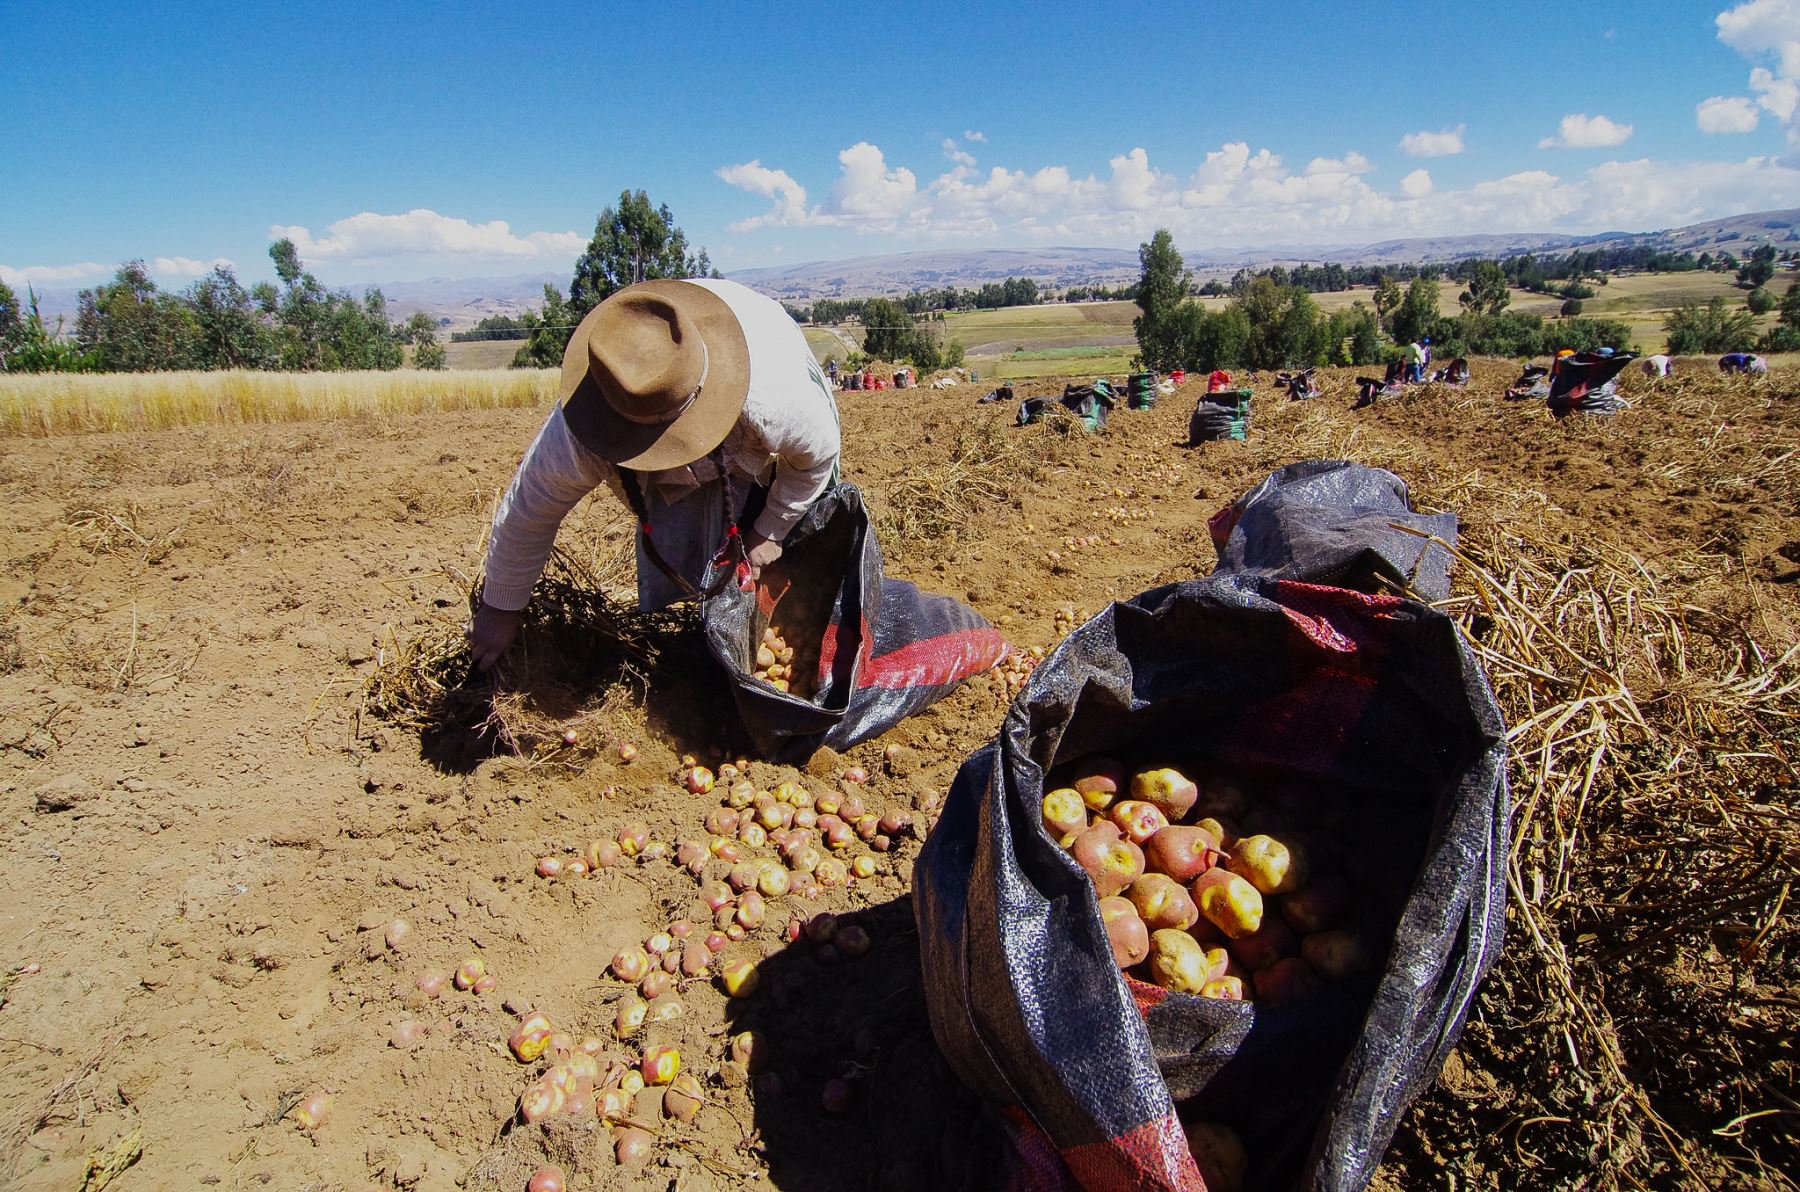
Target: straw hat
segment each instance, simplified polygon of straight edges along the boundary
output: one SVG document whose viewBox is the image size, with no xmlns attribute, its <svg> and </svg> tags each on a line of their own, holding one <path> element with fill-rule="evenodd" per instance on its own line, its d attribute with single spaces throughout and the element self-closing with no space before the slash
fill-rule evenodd
<svg viewBox="0 0 1800 1192">
<path fill-rule="evenodd" d="M 651 471 L 691 464 L 721 444 L 742 412 L 749 385 L 749 352 L 743 329 L 729 305 L 712 290 L 686 281 L 656 280 L 635 284 L 608 297 L 580 322 L 565 352 L 558 394 L 570 429 L 582 444 L 611 463 L 636 470 Z"/>
</svg>

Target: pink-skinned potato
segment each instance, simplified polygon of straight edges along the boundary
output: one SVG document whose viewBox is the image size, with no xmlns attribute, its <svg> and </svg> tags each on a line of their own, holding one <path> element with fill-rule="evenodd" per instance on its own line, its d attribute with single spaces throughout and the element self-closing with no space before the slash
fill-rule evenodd
<svg viewBox="0 0 1800 1192">
<path fill-rule="evenodd" d="M 1186 1126 L 1188 1146 L 1204 1181 L 1207 1192 L 1241 1192 L 1248 1166 L 1247 1154 L 1237 1134 L 1227 1126 L 1210 1122 L 1193 1122 Z"/>
<path fill-rule="evenodd" d="M 1121 969 L 1133 967 L 1145 960 L 1149 951 L 1149 931 L 1131 902 L 1119 895 L 1099 899 L 1099 907 L 1116 963 Z"/>
<path fill-rule="evenodd" d="M 1305 885 L 1309 875 L 1306 859 L 1299 849 L 1267 835 L 1252 835 L 1238 840 L 1231 851 L 1226 867 L 1252 884 L 1261 894 L 1274 895 L 1289 893 Z"/>
<path fill-rule="evenodd" d="M 1060 788 L 1047 793 L 1042 800 L 1042 819 L 1047 830 L 1053 839 L 1061 840 L 1069 835 L 1081 833 L 1087 826 L 1087 807 L 1080 794 L 1071 788 Z"/>
<path fill-rule="evenodd" d="M 1229 948 L 1235 959 L 1246 969 L 1252 972 L 1258 972 L 1298 953 L 1299 940 L 1278 916 L 1265 915 L 1258 930 L 1250 935 L 1232 941 Z"/>
<path fill-rule="evenodd" d="M 1308 934 L 1329 930 L 1342 922 L 1350 910 L 1352 899 L 1350 887 L 1344 879 L 1334 874 L 1320 874 L 1304 887 L 1279 897 L 1279 906 L 1282 917 L 1297 933 Z"/>
<path fill-rule="evenodd" d="M 1355 931 L 1338 929 L 1311 934 L 1302 939 L 1300 955 L 1325 981 L 1341 981 L 1367 970 L 1373 959 L 1365 940 Z"/>
<path fill-rule="evenodd" d="M 1202 916 L 1232 940 L 1241 939 L 1254 933 L 1261 926 L 1264 910 L 1261 894 L 1247 881 L 1226 869 L 1215 868 L 1201 875 L 1190 887 L 1190 893 Z"/>
<path fill-rule="evenodd" d="M 1298 956 L 1291 956 L 1255 973 L 1252 981 L 1257 1000 L 1276 1004 L 1292 1001 L 1320 991 L 1325 985 L 1306 961 Z"/>
<path fill-rule="evenodd" d="M 1202 946 L 1190 935 L 1181 930 L 1165 929 L 1151 933 L 1150 951 L 1146 964 L 1151 979 L 1155 984 L 1178 992 L 1199 993 L 1213 977 L 1213 960 Z"/>
<path fill-rule="evenodd" d="M 1113 803 L 1106 814 L 1128 838 L 1140 847 L 1159 831 L 1169 826 L 1169 821 L 1155 805 L 1137 800 L 1123 800 Z"/>
<path fill-rule="evenodd" d="M 1087 873 L 1102 897 L 1119 894 L 1143 873 L 1143 852 L 1137 845 L 1122 837 L 1117 826 L 1108 821 L 1100 821 L 1078 835 L 1070 847 L 1071 854 Z"/>
<path fill-rule="evenodd" d="M 1199 991 L 1200 996 L 1225 1000 L 1246 1001 L 1245 984 L 1242 978 L 1229 974 L 1208 980 Z"/>
<path fill-rule="evenodd" d="M 1198 787 L 1180 772 L 1170 767 L 1136 773 L 1131 779 L 1130 793 L 1132 799 L 1151 803 L 1158 808 L 1171 823 L 1179 822 L 1191 810 L 1199 795 Z"/>
<path fill-rule="evenodd" d="M 1184 931 L 1198 919 L 1199 912 L 1184 886 L 1166 875 L 1147 873 L 1136 879 L 1128 889 L 1125 895 L 1150 930 L 1172 929 Z"/>
<path fill-rule="evenodd" d="M 1096 811 L 1103 811 L 1130 786 L 1124 766 L 1113 758 L 1098 755 L 1083 760 L 1076 766 L 1071 786 L 1082 795 L 1089 808 Z"/>
<path fill-rule="evenodd" d="M 1220 841 L 1218 835 L 1202 826 L 1172 825 L 1156 832 L 1144 846 L 1147 867 L 1184 884 L 1190 883 L 1200 875 L 1220 862 Z"/>
</svg>

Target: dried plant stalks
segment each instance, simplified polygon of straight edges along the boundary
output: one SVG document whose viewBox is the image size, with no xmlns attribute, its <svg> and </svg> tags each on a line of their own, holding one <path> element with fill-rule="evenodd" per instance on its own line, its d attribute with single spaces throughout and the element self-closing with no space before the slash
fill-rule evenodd
<svg viewBox="0 0 1800 1192">
<path fill-rule="evenodd" d="M 1019 484 L 1037 482 L 1060 453 L 1060 440 L 1067 436 L 1068 428 L 1053 417 L 1025 428 L 1012 429 L 999 419 L 987 419 L 961 427 L 955 434 L 948 457 L 942 464 L 922 464 L 872 494 L 874 524 L 882 542 L 896 544 L 962 539 L 972 536 L 977 516 L 1011 499 Z M 1063 422 L 1079 425 L 1070 413 L 1059 409 Z"/>
<path fill-rule="evenodd" d="M 502 752 L 528 760 L 565 730 L 602 718 L 626 691 L 642 697 L 668 639 L 687 628 L 692 615 L 681 611 L 641 612 L 613 597 L 626 557 L 618 553 L 585 565 L 560 550 L 554 552 L 527 608 L 517 645 L 496 667 L 490 679 L 473 668 L 465 618 L 444 619 L 405 641 L 395 637 L 362 687 L 357 721 L 366 713 L 420 733 L 460 728 L 477 732 Z M 452 575 L 462 589 L 466 608 L 474 609 L 480 583 Z"/>
<path fill-rule="evenodd" d="M 1481 501 L 1454 499 L 1442 503 L 1491 512 L 1465 526 L 1462 546 L 1440 542 L 1460 562 L 1454 594 L 1439 606 L 1461 624 L 1509 720 L 1512 846 L 1507 862 L 1513 933 L 1501 967 L 1513 1004 L 1485 1007 L 1499 1029 L 1536 1043 L 1513 1076 L 1550 1111 L 1516 1127 L 1515 1142 L 1559 1130 L 1591 1161 L 1600 1184 L 1743 1181 L 1792 1188 L 1795 1106 L 1762 1078 L 1784 1070 L 1783 1040 L 1800 1030 L 1800 1007 L 1789 1000 L 1754 1007 L 1764 1031 L 1723 1030 L 1711 1056 L 1659 1054 L 1640 1033 L 1669 1011 L 1641 1001 L 1662 994 L 1670 966 L 1702 971 L 1705 951 L 1726 939 L 1730 989 L 1694 987 L 1695 1006 L 1725 1018 L 1753 1002 L 1759 970 L 1781 982 L 1800 940 L 1787 905 L 1800 868 L 1800 821 L 1792 813 L 1797 767 L 1780 740 L 1793 741 L 1800 644 L 1770 656 L 1744 625 L 1675 599 L 1655 570 L 1627 551 L 1594 541 L 1559 541 L 1526 516 L 1506 517 L 1533 505 L 1529 495 L 1486 491 Z M 1696 1081 L 1719 1101 L 1716 1112 L 1679 1090 Z M 1466 476 L 1451 489 L 1480 484 Z"/>
</svg>

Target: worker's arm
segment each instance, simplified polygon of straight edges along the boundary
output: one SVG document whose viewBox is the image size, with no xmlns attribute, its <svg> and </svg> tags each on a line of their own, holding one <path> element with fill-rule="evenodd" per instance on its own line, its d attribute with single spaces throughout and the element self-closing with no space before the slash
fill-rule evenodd
<svg viewBox="0 0 1800 1192">
<path fill-rule="evenodd" d="M 746 545 L 753 574 L 780 556 L 780 543 L 826 487 L 839 457 L 841 442 L 834 398 L 822 388 L 807 386 L 793 403 L 771 413 L 760 429 L 771 453 L 777 457 L 775 473 L 765 506 L 746 537 Z"/>
<path fill-rule="evenodd" d="M 474 660 L 483 670 L 492 666 L 516 638 L 523 609 L 553 547 L 556 533 L 564 517 L 583 497 L 609 478 L 612 469 L 573 439 L 559 404 L 554 408 L 523 459 L 495 514 L 485 566 L 481 608 L 477 610 L 471 632 Z"/>
</svg>

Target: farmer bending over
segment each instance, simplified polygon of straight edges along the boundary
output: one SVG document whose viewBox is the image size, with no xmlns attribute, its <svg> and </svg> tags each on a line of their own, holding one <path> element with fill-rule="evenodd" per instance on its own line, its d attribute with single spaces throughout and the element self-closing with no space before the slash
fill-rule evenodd
<svg viewBox="0 0 1800 1192">
<path fill-rule="evenodd" d="M 834 398 L 798 327 L 778 303 L 730 280 L 648 280 L 615 293 L 584 317 L 565 350 L 557 404 L 525 455 L 495 515 L 480 602 L 470 632 L 474 663 L 491 668 L 517 637 L 525 605 L 550 553 L 557 529 L 568 511 L 603 482 L 628 504 L 636 515 L 639 606 L 648 611 L 702 595 L 710 564 L 718 564 L 713 592 L 742 571 L 752 579 L 782 555 L 782 540 L 827 486 L 839 459 L 840 435 Z"/>
</svg>

